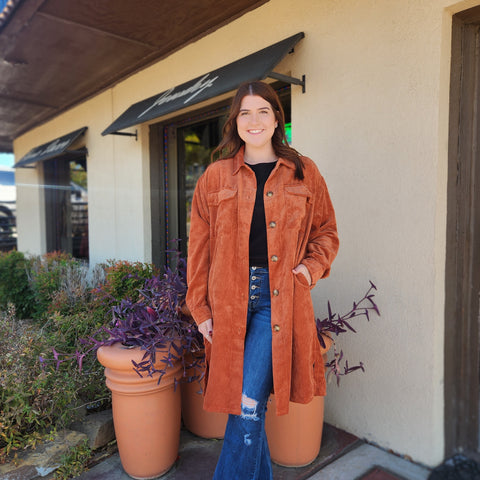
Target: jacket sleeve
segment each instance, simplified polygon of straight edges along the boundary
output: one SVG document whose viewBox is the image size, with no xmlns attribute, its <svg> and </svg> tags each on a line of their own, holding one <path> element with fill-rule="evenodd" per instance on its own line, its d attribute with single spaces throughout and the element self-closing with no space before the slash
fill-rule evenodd
<svg viewBox="0 0 480 480">
<path fill-rule="evenodd" d="M 187 280 L 188 288 L 186 298 L 186 302 L 196 323 L 199 324 L 207 320 L 213 316 L 207 300 L 208 292 L 208 281 L 210 262 L 210 228 L 209 213 L 205 183 L 205 174 L 203 174 L 198 181 L 194 193 L 191 210 L 190 229 L 188 251 L 187 274 Z"/>
<path fill-rule="evenodd" d="M 302 262 L 308 269 L 312 278 L 311 288 L 313 288 L 318 280 L 329 275 L 331 265 L 337 254 L 339 246 L 335 213 L 324 178 L 320 174 L 314 165 L 315 174 L 313 215 L 312 224 L 307 245 L 306 254 Z"/>
</svg>

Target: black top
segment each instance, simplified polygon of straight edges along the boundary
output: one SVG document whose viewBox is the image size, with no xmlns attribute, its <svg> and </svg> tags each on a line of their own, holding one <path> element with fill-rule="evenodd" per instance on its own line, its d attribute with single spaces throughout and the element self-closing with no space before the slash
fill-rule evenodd
<svg viewBox="0 0 480 480">
<path fill-rule="evenodd" d="M 255 172 L 257 183 L 257 187 L 256 196 L 250 231 L 249 248 L 249 266 L 268 267 L 267 236 L 264 203 L 264 188 L 266 181 L 276 165 L 276 161 L 269 163 L 261 163 L 248 166 Z"/>
</svg>

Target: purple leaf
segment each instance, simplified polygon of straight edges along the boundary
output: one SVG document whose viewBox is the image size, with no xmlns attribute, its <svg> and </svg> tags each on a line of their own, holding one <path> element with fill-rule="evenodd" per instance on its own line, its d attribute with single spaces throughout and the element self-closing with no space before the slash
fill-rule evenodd
<svg viewBox="0 0 480 480">
<path fill-rule="evenodd" d="M 354 301 L 352 309 L 348 312 L 342 315 L 333 312 L 330 302 L 327 302 L 328 317 L 322 320 L 316 318 L 317 335 L 321 346 L 324 348 L 325 344 L 321 335 L 328 332 L 337 335 L 350 331 L 356 333 L 355 329 L 350 322 L 356 318 L 364 316 L 369 322 L 372 310 L 380 317 L 380 312 L 374 300 L 374 295 L 371 290 L 377 290 L 377 287 L 370 280 L 370 286 L 365 295 L 358 301 Z M 344 356 L 343 351 L 338 352 L 334 341 L 333 348 L 333 360 L 326 362 L 325 367 L 328 379 L 335 375 L 338 385 L 341 377 L 352 372 L 359 370 L 365 371 L 364 366 L 362 362 L 354 366 L 350 366 Z M 345 365 L 343 371 L 340 371 L 340 365 L 344 359 Z"/>
</svg>

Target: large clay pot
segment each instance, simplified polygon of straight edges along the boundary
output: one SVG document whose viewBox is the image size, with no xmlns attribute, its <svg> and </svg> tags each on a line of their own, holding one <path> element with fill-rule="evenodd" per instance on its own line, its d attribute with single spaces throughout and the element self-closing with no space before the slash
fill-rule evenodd
<svg viewBox="0 0 480 480">
<path fill-rule="evenodd" d="M 276 416 L 276 409 L 275 396 L 271 394 L 269 405 L 267 410 L 265 427 L 272 461 L 280 465 L 290 467 L 299 467 L 307 465 L 314 461 L 320 451 L 323 428 L 324 412 L 324 397 L 316 397 L 308 404 L 299 404 L 290 402 L 288 415 Z M 324 335 L 325 348 L 320 345 L 320 352 L 325 363 L 327 362 L 327 353 L 333 343 L 332 338 Z"/>
<path fill-rule="evenodd" d="M 178 455 L 181 421 L 181 405 L 180 388 L 174 389 L 174 379 L 180 376 L 181 364 L 169 368 L 158 385 L 158 375 L 141 377 L 133 370 L 132 360 L 140 362 L 145 352 L 137 348 L 129 349 L 117 343 L 110 346 L 103 346 L 98 349 L 97 356 L 101 364 L 105 367 L 106 383 L 112 394 L 112 406 L 115 431 L 121 463 L 126 473 L 136 479 L 153 479 L 167 472 L 174 463 Z M 159 350 L 158 359 L 163 356 Z"/>
<path fill-rule="evenodd" d="M 275 396 L 271 395 L 266 416 L 266 422 L 265 427 L 272 461 L 280 465 L 290 467 L 299 467 L 307 465 L 314 461 L 320 451 L 323 427 L 324 405 L 324 397 L 316 397 L 307 405 L 290 402 L 288 415 L 276 416 Z"/>
<path fill-rule="evenodd" d="M 220 439 L 224 437 L 226 425 L 228 419 L 228 415 L 223 413 L 208 412 L 203 409 L 203 398 L 204 380 L 199 381 L 195 380 L 189 383 L 182 383 L 181 387 L 182 403 L 182 415 L 184 426 L 191 432 L 200 437 L 209 439 L 214 438 Z M 187 369 L 187 376 L 192 376 L 196 373 L 198 376 L 199 372 L 189 372 Z"/>
</svg>

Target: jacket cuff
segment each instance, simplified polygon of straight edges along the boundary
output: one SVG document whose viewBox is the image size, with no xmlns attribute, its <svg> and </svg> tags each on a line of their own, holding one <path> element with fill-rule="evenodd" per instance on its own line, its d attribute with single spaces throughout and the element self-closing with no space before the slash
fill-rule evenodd
<svg viewBox="0 0 480 480">
<path fill-rule="evenodd" d="M 209 306 L 205 305 L 206 306 L 201 306 L 194 308 L 190 308 L 193 318 L 197 325 L 199 325 L 205 321 L 213 318 L 211 310 Z"/>
<path fill-rule="evenodd" d="M 306 266 L 310 274 L 312 280 L 311 287 L 312 289 L 316 285 L 317 281 L 328 276 L 331 268 L 327 268 L 316 260 L 307 258 L 304 258 L 301 263 Z"/>
</svg>

